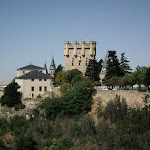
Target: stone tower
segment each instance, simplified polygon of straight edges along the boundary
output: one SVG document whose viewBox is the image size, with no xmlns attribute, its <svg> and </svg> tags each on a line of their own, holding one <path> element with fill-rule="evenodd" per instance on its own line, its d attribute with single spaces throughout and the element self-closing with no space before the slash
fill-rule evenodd
<svg viewBox="0 0 150 150">
<path fill-rule="evenodd" d="M 85 43 L 85 41 L 82 41 L 81 44 L 81 46 L 76 40 L 73 45 L 67 41 L 68 42 L 64 42 L 64 48 L 65 64 L 65 71 L 75 69 L 81 70 L 79 71 L 83 72 L 83 76 L 85 74 L 86 68 L 90 59 L 95 59 L 96 53 L 96 42 L 94 41 L 90 41 L 90 43 Z"/>
</svg>

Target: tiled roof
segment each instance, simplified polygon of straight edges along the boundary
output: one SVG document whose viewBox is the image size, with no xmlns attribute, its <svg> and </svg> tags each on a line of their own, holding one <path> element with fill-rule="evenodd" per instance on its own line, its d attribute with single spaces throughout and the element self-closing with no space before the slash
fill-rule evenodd
<svg viewBox="0 0 150 150">
<path fill-rule="evenodd" d="M 44 69 L 44 68 L 33 65 L 29 64 L 31 65 L 28 65 L 24 67 L 17 69 L 18 70 L 31 69 L 31 70 L 34 69 L 32 70 Z"/>
<path fill-rule="evenodd" d="M 37 70 L 32 70 L 34 71 L 31 71 L 23 75 L 18 77 L 18 79 L 24 79 L 37 78 L 37 79 L 40 78 L 40 79 L 43 78 L 48 78 L 46 79 L 51 78 L 51 76 L 47 74 L 41 72 Z"/>
</svg>

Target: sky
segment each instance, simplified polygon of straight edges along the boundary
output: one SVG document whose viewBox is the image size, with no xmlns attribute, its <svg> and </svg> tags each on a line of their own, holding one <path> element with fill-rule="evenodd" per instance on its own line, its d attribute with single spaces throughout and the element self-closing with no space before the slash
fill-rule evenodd
<svg viewBox="0 0 150 150">
<path fill-rule="evenodd" d="M 30 62 L 34 65 L 44 67 L 45 60 L 49 70 L 51 60 L 53 55 L 57 67 L 60 64 L 65 65 L 64 50 L 64 41 L 68 41 L 73 44 L 73 40 L 78 42 L 85 41 L 89 44 L 89 41 L 97 41 L 97 51 L 96 58 L 97 60 L 104 59 L 107 51 L 110 50 L 116 50 L 119 60 L 121 53 L 125 52 L 125 55 L 130 62 L 129 64 L 134 71 L 137 65 L 149 67 L 150 65 L 150 0 L 0 0 L 0 81 L 11 81 L 16 75 L 16 70 L 19 68 L 30 64 Z"/>
</svg>

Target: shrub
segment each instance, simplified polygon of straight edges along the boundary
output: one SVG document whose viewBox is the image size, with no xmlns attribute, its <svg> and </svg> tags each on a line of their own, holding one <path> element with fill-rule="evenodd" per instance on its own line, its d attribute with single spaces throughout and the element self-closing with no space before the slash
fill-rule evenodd
<svg viewBox="0 0 150 150">
<path fill-rule="evenodd" d="M 73 116 L 79 116 L 80 114 L 89 112 L 91 109 L 92 101 L 92 97 L 95 93 L 96 91 L 92 85 L 91 86 L 91 82 L 83 81 L 81 82 L 77 82 L 61 96 L 59 99 L 55 100 L 52 101 L 49 106 L 46 107 L 46 114 L 48 118 L 52 119 L 56 118 L 57 115 L 64 116 L 72 117 Z"/>
<path fill-rule="evenodd" d="M 23 130 L 25 126 L 26 122 L 25 118 L 22 116 L 17 116 L 17 115 L 13 117 L 10 121 L 10 129 L 14 134 L 15 136 L 19 136 L 20 134 Z"/>
<path fill-rule="evenodd" d="M 18 104 L 21 104 L 21 93 L 17 91 L 20 87 L 16 82 L 13 82 L 9 84 L 4 90 L 4 94 L 1 98 L 0 101 L 2 104 L 3 105 L 7 105 L 9 107 L 13 107 Z"/>
<path fill-rule="evenodd" d="M 31 134 L 28 134 L 24 136 L 20 136 L 16 141 L 16 147 L 15 145 L 16 148 L 14 149 L 19 150 L 36 150 L 37 148 L 36 149 L 37 145 L 37 142 L 36 142 Z"/>
<path fill-rule="evenodd" d="M 120 102 L 120 97 L 117 96 L 114 101 L 112 101 L 108 102 L 108 103 L 105 109 L 102 114 L 103 114 L 104 118 L 107 119 L 109 118 L 111 122 L 115 122 L 121 120 L 125 118 L 128 112 L 128 108 L 125 100 L 124 99 L 121 101 Z"/>
</svg>

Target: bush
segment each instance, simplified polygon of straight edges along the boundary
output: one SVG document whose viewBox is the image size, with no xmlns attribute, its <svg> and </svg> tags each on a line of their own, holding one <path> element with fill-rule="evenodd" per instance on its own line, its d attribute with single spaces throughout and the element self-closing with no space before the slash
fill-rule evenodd
<svg viewBox="0 0 150 150">
<path fill-rule="evenodd" d="M 19 136 L 25 127 L 26 121 L 24 117 L 22 116 L 14 116 L 10 121 L 10 129 L 14 134 L 15 136 Z"/>
<path fill-rule="evenodd" d="M 83 81 L 81 82 L 77 82 L 61 96 L 59 99 L 55 100 L 52 101 L 49 106 L 46 107 L 46 114 L 48 118 L 52 119 L 56 118 L 57 115 L 64 116 L 72 117 L 73 116 L 79 116 L 80 114 L 89 112 L 91 109 L 92 101 L 92 97 L 95 93 L 96 91 L 92 85 L 91 86 L 91 82 Z"/>
<path fill-rule="evenodd" d="M 21 93 L 17 91 L 20 87 L 16 82 L 13 82 L 9 84 L 4 90 L 4 94 L 1 98 L 0 101 L 2 104 L 3 105 L 7 105 L 9 107 L 13 107 L 18 104 L 22 104 L 21 101 Z"/>
<path fill-rule="evenodd" d="M 19 150 L 36 150 L 37 148 L 36 149 L 37 145 L 37 142 L 36 142 L 31 134 L 28 134 L 24 136 L 20 136 L 16 141 L 16 147 L 15 145 L 16 148 L 14 149 Z"/>
<path fill-rule="evenodd" d="M 108 103 L 105 109 L 102 114 L 106 120 L 107 119 L 109 118 L 112 123 L 113 121 L 113 123 L 120 120 L 125 119 L 126 116 L 128 112 L 128 108 L 126 103 L 124 99 L 121 101 L 120 102 L 120 97 L 117 96 L 114 101 L 112 101 L 108 102 Z"/>
</svg>

